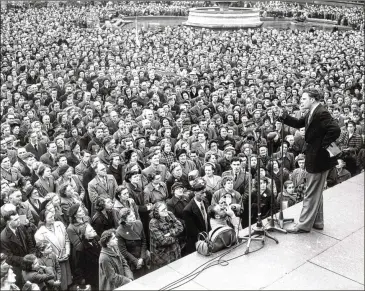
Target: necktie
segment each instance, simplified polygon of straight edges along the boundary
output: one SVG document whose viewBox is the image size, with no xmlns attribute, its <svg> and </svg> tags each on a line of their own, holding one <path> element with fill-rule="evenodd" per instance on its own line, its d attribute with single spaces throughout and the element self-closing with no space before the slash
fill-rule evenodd
<svg viewBox="0 0 365 291">
<path fill-rule="evenodd" d="M 235 177 L 234 181 L 236 181 L 238 176 L 238 173 L 235 173 Z"/>
<path fill-rule="evenodd" d="M 203 203 L 204 202 L 200 202 L 200 207 L 204 221 L 205 222 L 206 230 L 208 230 L 207 219 L 206 213 L 205 210 Z"/>
<path fill-rule="evenodd" d="M 38 150 L 38 145 L 36 144 L 35 143 L 34 147 L 37 152 Z"/>
</svg>

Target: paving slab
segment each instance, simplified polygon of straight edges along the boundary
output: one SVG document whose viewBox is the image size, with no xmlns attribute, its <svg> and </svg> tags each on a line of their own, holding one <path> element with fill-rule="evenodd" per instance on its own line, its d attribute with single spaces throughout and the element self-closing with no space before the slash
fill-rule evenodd
<svg viewBox="0 0 365 291">
<path fill-rule="evenodd" d="M 354 177 L 348 180 L 345 181 L 348 183 L 354 183 L 359 184 L 364 186 L 365 184 L 364 182 L 365 178 L 365 172 L 364 172 L 357 175 Z"/>
<path fill-rule="evenodd" d="M 310 262 L 348 278 L 364 285 L 364 227 L 356 232 L 347 237 L 342 241 L 310 260 Z"/>
<path fill-rule="evenodd" d="M 259 289 L 276 290 L 280 289 L 291 290 L 327 290 L 331 289 L 340 290 L 364 290 L 364 175 L 359 175 L 324 192 L 324 204 L 325 226 L 324 230 L 303 234 L 283 234 L 276 232 L 270 233 L 280 241 L 278 245 L 267 237 L 264 247 L 256 252 L 245 255 L 246 244 L 231 248 L 231 252 L 220 261 L 226 266 L 218 265 L 210 268 L 188 283 L 177 289 L 184 290 L 228 290 L 255 290 Z M 117 290 L 154 290 L 159 289 L 191 272 L 198 267 L 212 259 L 216 259 L 223 251 L 213 256 L 207 257 L 194 253 L 170 264 Z M 302 208 L 302 202 L 284 210 L 284 218 L 294 218 L 297 222 Z M 252 242 L 250 251 L 256 251 L 262 244 L 258 242 Z M 244 229 L 240 235 L 248 233 L 248 229 Z"/>
<path fill-rule="evenodd" d="M 338 241 L 330 237 L 315 233 L 295 235 L 272 233 L 279 241 L 279 245 L 267 238 L 264 247 L 256 252 L 247 255 L 243 255 L 247 245 L 245 243 L 235 249 L 228 255 L 222 259 L 227 260 L 240 255 L 242 256 L 229 262 L 228 266 L 214 266 L 200 274 L 194 281 L 210 290 L 225 289 L 238 289 L 242 290 L 255 289 L 260 289 L 270 284 L 287 273 L 305 263 L 308 258 L 312 258 L 337 243 Z M 169 266 L 178 272 L 185 275 L 189 273 L 193 270 L 205 259 L 196 254 L 195 258 L 192 256 L 181 259 L 170 264 Z M 252 242 L 251 251 L 257 250 L 262 244 L 258 242 Z"/>
<path fill-rule="evenodd" d="M 364 290 L 364 285 L 358 283 L 344 277 L 338 275 L 332 272 L 311 263 L 307 262 L 287 275 L 280 279 L 274 283 L 264 288 L 264 290 Z"/>
<path fill-rule="evenodd" d="M 146 275 L 134 281 L 114 290 L 158 290 L 174 281 L 179 279 L 184 276 L 180 273 L 179 273 L 168 265 Z M 200 285 L 193 281 L 191 281 L 175 290 L 207 290 L 206 288 Z"/>
</svg>

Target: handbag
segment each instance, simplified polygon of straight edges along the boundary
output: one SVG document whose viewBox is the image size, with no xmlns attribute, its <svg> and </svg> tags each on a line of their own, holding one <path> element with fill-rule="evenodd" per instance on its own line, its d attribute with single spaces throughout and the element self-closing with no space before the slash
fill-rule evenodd
<svg viewBox="0 0 365 291">
<path fill-rule="evenodd" d="M 237 239 L 235 230 L 228 226 L 220 226 L 212 230 L 208 234 L 205 232 L 199 233 L 198 237 L 198 241 L 196 243 L 196 249 L 199 254 L 206 256 L 208 256 L 223 249 L 228 248 L 237 243 Z"/>
</svg>

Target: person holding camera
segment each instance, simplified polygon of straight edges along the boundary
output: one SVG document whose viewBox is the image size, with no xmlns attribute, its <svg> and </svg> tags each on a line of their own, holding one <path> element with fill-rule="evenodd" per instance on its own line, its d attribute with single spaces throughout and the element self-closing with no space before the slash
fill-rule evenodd
<svg viewBox="0 0 365 291">
<path fill-rule="evenodd" d="M 236 231 L 238 232 L 239 230 L 240 224 L 239 217 L 237 217 L 232 209 L 236 206 L 232 205 L 229 205 L 224 197 L 222 197 L 219 202 L 219 204 L 211 205 L 208 208 L 208 215 L 210 218 L 210 223 L 212 230 L 213 230 L 218 227 L 223 226 L 228 226 L 232 228 Z"/>
</svg>

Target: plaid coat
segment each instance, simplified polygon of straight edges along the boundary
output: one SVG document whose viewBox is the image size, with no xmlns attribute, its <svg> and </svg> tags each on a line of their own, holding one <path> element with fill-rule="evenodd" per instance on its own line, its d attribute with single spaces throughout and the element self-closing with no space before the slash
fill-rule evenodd
<svg viewBox="0 0 365 291">
<path fill-rule="evenodd" d="M 149 225 L 150 235 L 150 250 L 152 258 L 152 262 L 157 266 L 162 266 L 170 263 L 180 258 L 181 256 L 181 251 L 178 239 L 178 235 L 183 232 L 183 226 L 181 222 L 170 212 L 167 213 L 170 214 L 166 217 L 161 217 L 158 219 L 152 218 Z M 170 236 L 164 236 L 169 233 L 170 233 Z"/>
<path fill-rule="evenodd" d="M 338 140 L 338 143 L 341 149 L 348 148 L 348 147 L 353 148 L 357 151 L 356 152 L 357 154 L 360 150 L 362 146 L 362 140 L 360 135 L 354 132 L 351 138 L 349 138 L 349 133 L 346 131 L 342 131 L 340 136 Z"/>
</svg>

